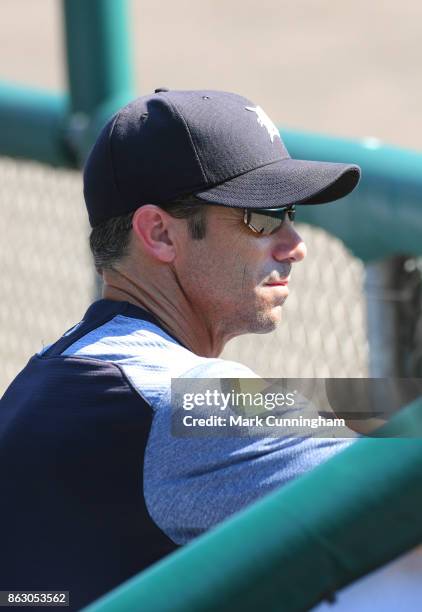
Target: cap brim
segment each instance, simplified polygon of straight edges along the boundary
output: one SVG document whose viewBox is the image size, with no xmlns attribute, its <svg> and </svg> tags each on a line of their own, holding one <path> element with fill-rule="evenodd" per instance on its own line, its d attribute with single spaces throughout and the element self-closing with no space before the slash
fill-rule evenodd
<svg viewBox="0 0 422 612">
<path fill-rule="evenodd" d="M 342 198 L 351 192 L 359 182 L 360 176 L 360 170 L 359 166 L 348 164 L 299 160 L 288 158 L 257 168 L 203 191 L 194 194 L 206 202 L 241 208 L 269 208 L 295 204 L 323 204 Z"/>
</svg>

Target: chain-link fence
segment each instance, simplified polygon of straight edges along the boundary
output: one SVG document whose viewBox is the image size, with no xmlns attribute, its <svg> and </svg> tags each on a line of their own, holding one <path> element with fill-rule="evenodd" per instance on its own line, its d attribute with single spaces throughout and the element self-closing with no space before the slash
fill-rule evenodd
<svg viewBox="0 0 422 612">
<path fill-rule="evenodd" d="M 1 204 L 0 255 L 1 266 L 0 283 L 1 300 L 0 305 L 0 391 L 2 392 L 27 361 L 29 357 L 43 346 L 51 342 L 80 318 L 93 294 L 94 279 L 87 244 L 88 229 L 84 207 L 80 173 L 53 169 L 31 162 L 18 162 L 2 157 L 0 165 L 0 200 Z"/>
<path fill-rule="evenodd" d="M 1 276 L 0 327 L 0 390 L 1 394 L 33 353 L 52 341 L 79 320 L 94 296 L 95 278 L 87 243 L 89 231 L 83 201 L 81 176 L 79 172 L 53 169 L 31 162 L 24 162 L 1 158 L 0 165 L 1 234 L 0 239 Z M 320 230 L 297 224 L 308 246 L 308 258 L 293 269 L 291 294 L 283 308 L 283 323 L 276 332 L 266 335 L 249 335 L 233 340 L 223 353 L 223 357 L 243 362 L 263 376 L 282 377 L 342 376 L 347 377 L 366 376 L 368 363 L 364 301 L 362 292 L 363 268 L 361 263 L 350 255 L 339 241 Z"/>
</svg>

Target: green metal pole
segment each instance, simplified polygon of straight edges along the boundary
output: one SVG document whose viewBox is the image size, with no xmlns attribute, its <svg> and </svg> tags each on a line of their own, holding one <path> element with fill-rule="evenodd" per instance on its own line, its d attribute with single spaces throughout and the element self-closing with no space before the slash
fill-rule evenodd
<svg viewBox="0 0 422 612">
<path fill-rule="evenodd" d="M 84 610 L 92 612 L 231 612 L 235 609 L 250 612 L 258 610 L 292 612 L 308 610 L 326 597 L 332 597 L 336 591 L 414 547 L 422 541 L 422 523 L 420 519 L 422 494 L 422 398 L 393 418 L 378 434 L 390 438 L 362 439 L 308 474 L 285 486 L 124 584 Z"/>
<path fill-rule="evenodd" d="M 133 72 L 131 58 L 131 47 L 128 24 L 128 0 L 63 0 L 63 12 L 67 59 L 67 68 L 72 117 L 68 129 L 68 136 L 82 163 L 86 154 L 106 120 L 119 108 L 133 98 Z"/>
<path fill-rule="evenodd" d="M 63 5 L 65 21 L 65 34 L 68 68 L 68 80 L 73 112 L 91 113 L 106 100 L 132 89 L 132 75 L 131 54 L 127 23 L 128 19 L 128 9 L 127 0 L 64 0 Z"/>
</svg>

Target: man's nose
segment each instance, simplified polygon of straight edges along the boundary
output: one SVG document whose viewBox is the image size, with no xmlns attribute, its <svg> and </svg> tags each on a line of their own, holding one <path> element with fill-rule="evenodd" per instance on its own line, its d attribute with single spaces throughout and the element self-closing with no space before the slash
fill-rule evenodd
<svg viewBox="0 0 422 612">
<path fill-rule="evenodd" d="M 296 230 L 291 222 L 286 220 L 278 231 L 274 234 L 273 257 L 278 261 L 282 261 L 287 259 L 292 262 L 300 262 L 305 258 L 307 251 L 306 246 L 300 235 Z"/>
</svg>

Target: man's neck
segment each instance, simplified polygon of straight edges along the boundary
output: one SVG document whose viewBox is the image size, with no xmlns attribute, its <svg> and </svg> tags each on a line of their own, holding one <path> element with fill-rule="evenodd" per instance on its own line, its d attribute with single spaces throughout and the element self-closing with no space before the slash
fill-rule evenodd
<svg viewBox="0 0 422 612">
<path fill-rule="evenodd" d="M 181 343 L 195 354 L 207 357 L 218 357 L 222 351 L 227 340 L 208 327 L 206 322 L 195 313 L 183 297 L 179 301 L 169 298 L 170 293 L 168 289 L 164 292 L 157 286 L 149 290 L 144 286 L 140 286 L 122 271 L 112 270 L 103 275 L 104 284 L 103 289 L 103 298 L 118 301 L 125 301 L 147 310 L 155 316 L 164 330 L 166 330 Z"/>
</svg>

